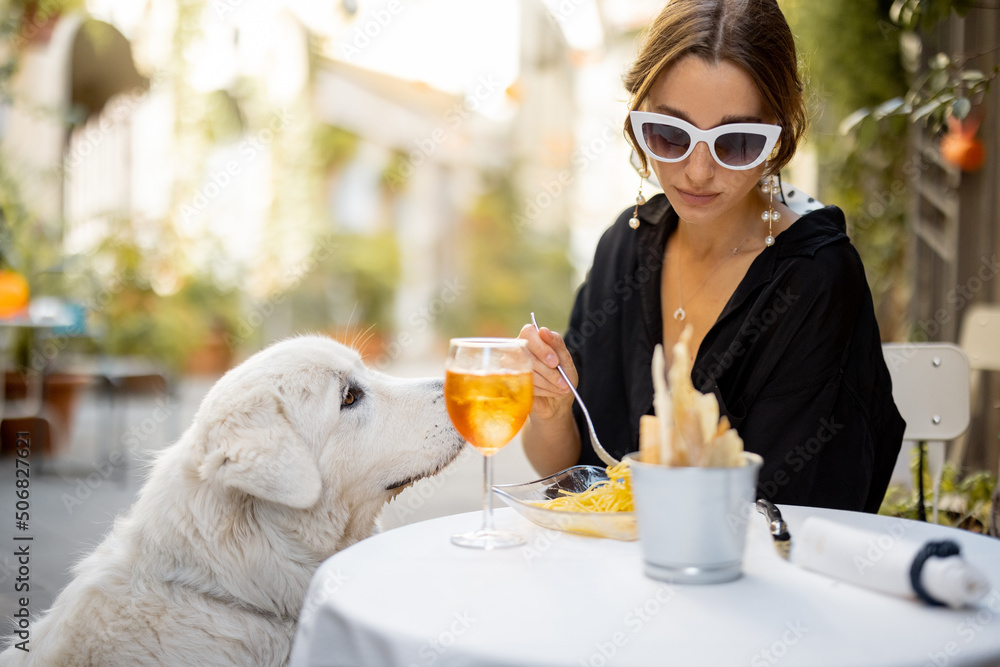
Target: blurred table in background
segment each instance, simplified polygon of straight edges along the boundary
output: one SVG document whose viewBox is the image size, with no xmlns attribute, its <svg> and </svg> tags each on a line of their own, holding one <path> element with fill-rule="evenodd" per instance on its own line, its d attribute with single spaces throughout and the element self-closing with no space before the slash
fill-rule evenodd
<svg viewBox="0 0 1000 667">
<path fill-rule="evenodd" d="M 80 305 L 48 297 L 34 300 L 24 313 L 16 317 L 0 319 L 0 370 L 4 371 L 4 382 L 0 383 L 0 411 L 3 451 L 11 450 L 17 432 L 30 432 L 39 452 L 47 456 L 59 455 L 70 440 L 75 408 L 82 390 L 95 388 L 106 403 L 107 416 L 103 423 L 98 460 L 123 459 L 124 451 L 121 407 L 123 400 L 134 395 L 158 395 L 166 399 L 171 391 L 171 383 L 160 365 L 148 359 L 100 355 L 78 358 L 67 353 L 68 339 L 87 337 L 86 312 Z M 17 332 L 28 332 L 30 337 L 21 359 L 14 359 Z M 114 469 L 120 472 L 126 469 L 127 465 L 116 465 Z M 165 420 L 173 413 L 169 410 L 164 410 Z"/>
<path fill-rule="evenodd" d="M 12 447 L 16 432 L 29 432 L 36 444 L 44 454 L 51 454 L 65 434 L 72 420 L 73 399 L 78 390 L 90 383 L 90 378 L 69 374 L 54 376 L 50 375 L 51 356 L 38 349 L 44 334 L 63 329 L 74 329 L 82 326 L 79 309 L 66 301 L 50 297 L 33 299 L 26 311 L 14 316 L 0 319 L 0 369 L 3 379 L 0 383 L 0 436 L 4 453 Z M 28 333 L 27 360 L 20 360 L 12 358 L 18 333 Z"/>
<path fill-rule="evenodd" d="M 75 360 L 65 368 L 73 376 L 91 378 L 94 390 L 98 393 L 105 406 L 106 417 L 103 421 L 99 445 L 95 454 L 98 461 L 110 461 L 116 477 L 120 478 L 129 468 L 128 451 L 132 442 L 124 425 L 127 400 L 136 396 L 157 397 L 158 405 L 149 416 L 156 424 L 176 421 L 176 409 L 173 398 L 175 384 L 165 369 L 159 364 L 149 359 L 138 357 L 117 357 L 100 355 L 91 358 Z"/>
</svg>

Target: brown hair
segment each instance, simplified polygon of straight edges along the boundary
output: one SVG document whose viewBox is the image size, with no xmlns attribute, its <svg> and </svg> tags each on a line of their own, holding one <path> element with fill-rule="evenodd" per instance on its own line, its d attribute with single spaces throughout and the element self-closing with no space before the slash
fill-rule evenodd
<svg viewBox="0 0 1000 667">
<path fill-rule="evenodd" d="M 806 116 L 802 82 L 799 76 L 794 40 L 787 22 L 775 0 L 670 0 L 646 32 L 637 57 L 623 81 L 631 97 L 629 109 L 636 110 L 646 98 L 659 75 L 686 55 L 695 55 L 711 63 L 728 61 L 742 68 L 754 82 L 766 106 L 782 129 L 776 155 L 770 162 L 768 173 L 776 173 L 790 161 L 805 130 Z M 648 158 L 639 147 L 627 117 L 624 125 L 627 139 L 636 150 L 644 168 L 648 168 Z"/>
</svg>

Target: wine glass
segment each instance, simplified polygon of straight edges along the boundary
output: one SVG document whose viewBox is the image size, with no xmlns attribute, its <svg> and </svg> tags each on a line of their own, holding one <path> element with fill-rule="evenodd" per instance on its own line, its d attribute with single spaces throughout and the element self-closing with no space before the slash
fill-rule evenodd
<svg viewBox="0 0 1000 667">
<path fill-rule="evenodd" d="M 444 394 L 448 413 L 453 424 L 465 440 L 484 454 L 483 526 L 479 530 L 453 536 L 452 542 L 461 546 L 486 549 L 516 546 L 525 542 L 518 534 L 494 530 L 492 512 L 492 455 L 508 444 L 521 428 L 531 410 L 533 397 L 532 368 L 526 340 L 512 338 L 455 338 L 450 341 L 449 354 L 445 366 Z"/>
</svg>

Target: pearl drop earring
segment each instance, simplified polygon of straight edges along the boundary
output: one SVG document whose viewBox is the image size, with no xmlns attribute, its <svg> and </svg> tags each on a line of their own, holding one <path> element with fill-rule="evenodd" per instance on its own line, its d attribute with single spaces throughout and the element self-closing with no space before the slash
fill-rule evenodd
<svg viewBox="0 0 1000 667">
<path fill-rule="evenodd" d="M 768 223 L 768 234 L 765 239 L 765 244 L 769 247 L 773 245 L 775 241 L 773 234 L 773 223 L 780 220 L 781 216 L 779 211 L 774 210 L 773 203 L 774 193 L 780 191 L 776 176 L 773 175 L 765 179 L 761 187 L 761 191 L 769 196 L 768 210 L 764 211 L 761 216 L 762 220 Z"/>
<path fill-rule="evenodd" d="M 635 208 L 632 216 L 629 221 L 629 226 L 633 229 L 638 229 L 640 222 L 637 216 L 639 206 L 646 203 L 646 199 L 642 192 L 643 181 L 650 176 L 650 172 L 648 168 L 639 169 L 640 182 L 637 196 L 635 200 Z"/>
</svg>

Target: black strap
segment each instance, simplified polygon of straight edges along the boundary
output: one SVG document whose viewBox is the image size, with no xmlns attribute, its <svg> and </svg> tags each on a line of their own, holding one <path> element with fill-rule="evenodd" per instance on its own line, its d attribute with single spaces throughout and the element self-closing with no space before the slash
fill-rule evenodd
<svg viewBox="0 0 1000 667">
<path fill-rule="evenodd" d="M 918 487 L 918 501 L 917 508 L 918 520 L 925 522 L 927 521 L 926 512 L 925 496 L 924 477 L 925 462 L 926 456 L 926 448 L 924 440 L 917 443 L 918 449 L 918 469 L 917 473 Z"/>
<path fill-rule="evenodd" d="M 927 592 L 922 583 L 921 577 L 924 564 L 931 557 L 944 558 L 960 554 L 960 546 L 952 540 L 928 541 L 916 554 L 910 569 L 910 580 L 913 591 L 920 600 L 932 606 L 944 606 L 946 604 L 934 598 Z"/>
</svg>

